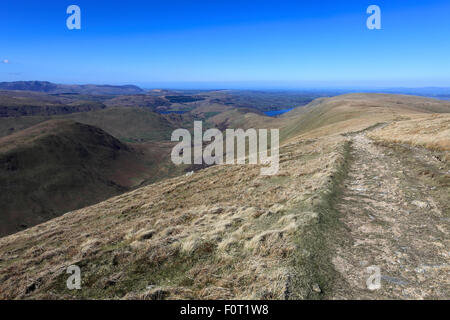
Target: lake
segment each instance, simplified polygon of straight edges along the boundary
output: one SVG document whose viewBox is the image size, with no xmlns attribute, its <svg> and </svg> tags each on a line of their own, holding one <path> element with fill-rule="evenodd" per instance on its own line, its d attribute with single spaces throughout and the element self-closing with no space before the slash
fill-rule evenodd
<svg viewBox="0 0 450 320">
<path fill-rule="evenodd" d="M 285 113 L 290 111 L 294 109 L 295 108 L 288 108 L 290 109 L 286 109 L 276 110 L 268 111 L 264 112 L 265 115 L 273 117 L 273 116 L 277 116 Z"/>
<path fill-rule="evenodd" d="M 163 114 L 182 114 L 188 112 L 186 111 L 157 111 L 158 113 Z"/>
</svg>

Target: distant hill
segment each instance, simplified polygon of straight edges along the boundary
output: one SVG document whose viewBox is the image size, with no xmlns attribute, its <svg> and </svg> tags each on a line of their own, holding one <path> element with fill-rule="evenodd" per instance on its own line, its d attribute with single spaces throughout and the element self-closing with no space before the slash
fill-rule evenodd
<svg viewBox="0 0 450 320">
<path fill-rule="evenodd" d="M 260 111 L 256 109 L 250 108 L 245 108 L 236 108 L 232 109 L 222 112 L 218 113 L 207 119 L 208 123 L 212 124 L 213 126 L 223 130 L 227 128 L 241 128 L 245 129 L 252 128 L 256 128 L 275 127 L 271 125 L 278 122 L 276 119 L 272 119 L 266 116 Z"/>
<path fill-rule="evenodd" d="M 4 117 L 0 117 L 0 137 L 14 133 L 51 119 L 64 119 L 73 120 L 80 123 L 96 126 L 124 142 L 170 141 L 170 136 L 173 130 L 180 127 L 187 128 L 191 127 L 193 123 L 193 119 L 188 115 L 169 114 L 165 115 L 159 114 L 146 108 L 132 107 L 111 107 L 105 109 L 61 115 L 49 116 Z"/>
<path fill-rule="evenodd" d="M 368 93 L 357 93 L 355 94 L 347 94 L 330 98 L 320 98 L 303 107 L 296 108 L 289 112 L 282 115 L 279 119 L 285 119 L 282 132 L 282 138 L 294 136 L 297 134 L 315 130 L 322 130 L 324 134 L 344 132 L 349 127 L 359 126 L 362 128 L 366 127 L 376 119 L 380 122 L 387 121 L 394 119 L 403 120 L 410 116 L 419 114 L 450 113 L 450 102 L 441 100 L 407 95 L 380 94 Z"/>
<path fill-rule="evenodd" d="M 56 84 L 45 81 L 18 81 L 16 82 L 0 82 L 0 90 L 9 90 L 32 91 L 42 92 L 54 94 L 68 93 L 81 94 L 95 94 L 100 95 L 107 94 L 111 95 L 130 94 L 135 94 L 142 93 L 145 91 L 137 86 L 131 85 L 116 86 L 110 85 L 94 85 L 90 84 L 84 85 L 74 85 Z"/>
<path fill-rule="evenodd" d="M 188 96 L 182 95 L 176 96 L 178 95 L 173 95 L 171 96 L 165 96 L 165 98 L 169 100 L 172 103 L 186 103 L 204 100 L 204 98 L 202 97 Z"/>
<path fill-rule="evenodd" d="M 98 128 L 68 120 L 50 120 L 0 139 L 0 202 L 2 206 L 0 213 L 0 236 L 10 234 L 58 216 L 65 212 L 90 205 L 124 192 L 148 179 L 152 180 L 164 158 L 169 151 L 157 145 L 137 146 L 127 145 Z"/>
</svg>

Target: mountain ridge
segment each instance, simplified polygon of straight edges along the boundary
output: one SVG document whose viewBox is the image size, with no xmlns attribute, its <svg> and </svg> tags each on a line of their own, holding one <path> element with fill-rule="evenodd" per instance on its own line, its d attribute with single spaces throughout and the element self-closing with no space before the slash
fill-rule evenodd
<svg viewBox="0 0 450 320">
<path fill-rule="evenodd" d="M 0 90 L 7 90 L 30 91 L 43 92 L 53 94 L 71 93 L 90 94 L 131 94 L 143 93 L 145 91 L 137 86 L 133 85 L 93 85 L 95 84 L 77 85 L 57 84 L 46 81 L 16 81 L 14 82 L 0 82 Z"/>
</svg>

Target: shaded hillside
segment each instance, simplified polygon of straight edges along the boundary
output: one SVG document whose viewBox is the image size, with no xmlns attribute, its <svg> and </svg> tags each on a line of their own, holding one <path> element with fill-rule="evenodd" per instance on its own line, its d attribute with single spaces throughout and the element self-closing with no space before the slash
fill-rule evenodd
<svg viewBox="0 0 450 320">
<path fill-rule="evenodd" d="M 309 254 L 313 248 L 299 243 L 303 234 L 319 221 L 317 209 L 318 194 L 327 187 L 330 176 L 337 171 L 343 155 L 344 140 L 341 136 L 313 141 L 299 140 L 281 150 L 282 168 L 277 176 L 260 176 L 258 166 L 215 166 L 196 172 L 190 177 L 184 176 L 159 182 L 81 210 L 72 212 L 43 224 L 0 240 L 0 298 L 150 298 L 154 297 L 211 299 L 224 298 L 282 299 L 291 297 L 306 298 L 318 297 L 309 288 L 318 281 L 314 275 L 315 267 L 307 261 L 299 263 L 293 262 L 299 245 Z M 82 290 L 75 292 L 66 289 L 65 268 L 72 264 L 80 265 L 83 277 Z M 33 243 L 38 243 L 47 256 L 32 257 Z M 23 271 L 35 265 L 38 269 L 26 279 Z M 308 275 L 298 279 L 294 267 Z M 298 290 L 292 286 L 300 280 L 304 286 Z M 43 259 L 49 268 L 35 263 Z M 13 262 L 8 252 L 13 252 L 16 257 Z"/>
<path fill-rule="evenodd" d="M 179 127 L 190 128 L 193 124 L 191 118 L 184 115 L 169 114 L 165 115 L 159 114 L 146 109 L 138 108 L 110 108 L 88 113 L 80 113 L 64 116 L 64 118 L 74 120 L 79 122 L 96 126 L 102 129 L 123 141 L 135 142 L 156 141 L 170 141 L 172 131 Z"/>
<path fill-rule="evenodd" d="M 0 187 L 2 191 L 0 195 L 0 235 L 9 234 L 42 222 L 71 210 L 89 205 L 126 191 L 148 179 L 152 179 L 156 168 L 168 153 L 168 148 L 139 146 L 140 150 L 127 145 L 98 128 L 66 120 L 51 120 L 0 139 Z"/>
<path fill-rule="evenodd" d="M 15 82 L 0 82 L 0 90 L 10 90 L 33 91 L 49 93 L 53 94 L 68 93 L 89 94 L 96 95 L 109 94 L 113 95 L 128 94 L 135 94 L 145 92 L 140 88 L 133 85 L 114 86 L 112 85 L 74 85 L 56 84 L 45 81 L 19 81 Z"/>
<path fill-rule="evenodd" d="M 51 117 L 44 117 L 40 116 L 0 118 L 0 137 L 16 132 L 50 119 L 68 119 L 98 127 L 121 140 L 127 142 L 166 141 L 170 141 L 170 137 L 173 130 L 181 127 L 188 128 L 192 126 L 193 122 L 192 118 L 187 115 L 180 115 L 172 114 L 164 115 L 156 113 L 144 108 L 131 107 L 127 108 L 116 107 L 106 108 L 106 109 L 82 113 L 76 113 Z"/>
</svg>

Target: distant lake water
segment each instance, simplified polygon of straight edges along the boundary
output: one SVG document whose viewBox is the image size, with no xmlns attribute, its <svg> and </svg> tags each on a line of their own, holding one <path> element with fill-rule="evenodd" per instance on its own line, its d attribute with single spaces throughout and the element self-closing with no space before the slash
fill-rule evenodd
<svg viewBox="0 0 450 320">
<path fill-rule="evenodd" d="M 186 111 L 157 111 L 158 113 L 163 114 L 182 114 L 188 112 Z"/>
<path fill-rule="evenodd" d="M 264 112 L 265 115 L 273 117 L 273 116 L 277 116 L 285 113 L 290 111 L 294 109 L 295 108 L 288 108 L 290 109 L 285 109 L 269 111 Z"/>
</svg>

